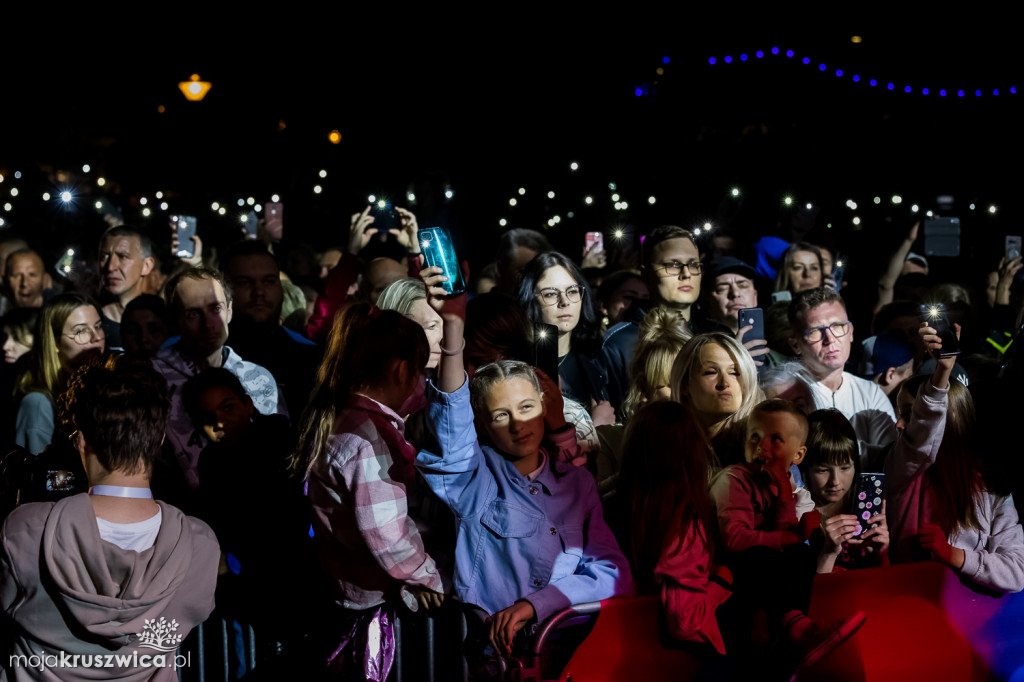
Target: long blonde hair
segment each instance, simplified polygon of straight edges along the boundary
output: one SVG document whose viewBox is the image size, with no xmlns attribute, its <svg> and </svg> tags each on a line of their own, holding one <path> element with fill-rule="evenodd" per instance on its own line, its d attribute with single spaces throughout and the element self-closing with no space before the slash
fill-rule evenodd
<svg viewBox="0 0 1024 682">
<path fill-rule="evenodd" d="M 66 380 L 60 358 L 59 343 L 65 324 L 74 311 L 81 307 L 92 306 L 100 317 L 99 309 L 91 298 L 77 293 L 65 293 L 54 297 L 45 303 L 40 311 L 37 323 L 33 349 L 30 354 L 29 367 L 17 380 L 15 390 L 16 395 L 22 395 L 32 392 L 42 392 L 53 400 Z"/>
</svg>

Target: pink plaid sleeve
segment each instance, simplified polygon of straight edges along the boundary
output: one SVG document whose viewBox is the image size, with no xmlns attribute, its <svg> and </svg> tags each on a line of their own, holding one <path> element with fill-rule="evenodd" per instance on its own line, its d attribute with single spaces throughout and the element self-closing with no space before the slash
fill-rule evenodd
<svg viewBox="0 0 1024 682">
<path fill-rule="evenodd" d="M 422 539 L 413 520 L 408 515 L 405 484 L 391 478 L 390 472 L 396 464 L 387 446 L 371 423 L 367 420 L 360 428 L 361 433 L 349 434 L 360 442 L 357 451 L 344 468 L 346 483 L 351 492 L 357 527 L 373 557 L 388 574 L 407 585 L 420 585 L 443 593 L 444 588 L 433 559 L 426 554 Z"/>
</svg>

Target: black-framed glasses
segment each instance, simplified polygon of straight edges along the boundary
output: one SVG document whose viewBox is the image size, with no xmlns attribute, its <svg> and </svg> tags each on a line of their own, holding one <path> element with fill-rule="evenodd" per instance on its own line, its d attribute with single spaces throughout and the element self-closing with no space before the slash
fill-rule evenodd
<svg viewBox="0 0 1024 682">
<path fill-rule="evenodd" d="M 806 329 L 804 333 L 805 339 L 810 343 L 816 343 L 822 340 L 826 334 L 826 330 L 830 331 L 836 338 L 845 336 L 849 333 L 851 325 L 850 320 L 833 322 L 829 325 L 813 327 Z"/>
<path fill-rule="evenodd" d="M 562 296 L 570 303 L 579 303 L 582 297 L 582 289 L 578 286 L 571 286 L 563 290 L 552 287 L 540 289 L 536 295 L 542 306 L 553 306 L 558 304 Z"/>
<path fill-rule="evenodd" d="M 71 334 L 62 334 L 62 336 L 73 339 L 77 345 L 85 345 L 99 339 L 105 339 L 105 333 L 100 323 L 94 328 L 83 327 Z"/>
<path fill-rule="evenodd" d="M 685 263 L 674 261 L 657 264 L 654 266 L 660 271 L 659 276 L 664 277 L 678 276 L 682 271 L 684 267 L 688 270 L 691 276 L 699 276 L 702 271 L 702 263 L 698 260 L 692 260 Z"/>
</svg>

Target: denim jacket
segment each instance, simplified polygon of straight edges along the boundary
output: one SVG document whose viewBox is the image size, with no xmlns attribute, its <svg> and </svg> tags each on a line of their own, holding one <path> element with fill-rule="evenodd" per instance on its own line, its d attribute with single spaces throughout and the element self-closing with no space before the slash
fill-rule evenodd
<svg viewBox="0 0 1024 682">
<path fill-rule="evenodd" d="M 566 606 L 633 593 L 630 569 L 604 519 L 594 479 L 587 469 L 560 462 L 546 452 L 541 472 L 531 481 L 492 448 L 478 444 L 467 381 L 460 388 L 451 394 L 441 392 L 430 382 L 427 389 L 429 422 L 434 426 L 441 454 L 421 450 L 416 463 L 432 490 L 453 509 L 457 530 L 455 588 L 461 601 L 476 605 L 493 614 L 522 599 L 531 602 L 539 623 Z M 575 439 L 571 428 L 558 438 Z"/>
</svg>

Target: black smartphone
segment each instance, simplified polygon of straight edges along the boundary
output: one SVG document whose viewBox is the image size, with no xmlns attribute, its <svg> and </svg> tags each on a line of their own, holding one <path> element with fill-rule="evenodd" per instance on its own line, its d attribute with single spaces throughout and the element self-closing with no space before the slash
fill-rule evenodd
<svg viewBox="0 0 1024 682">
<path fill-rule="evenodd" d="M 178 244 L 177 251 L 173 254 L 179 258 L 190 258 L 194 257 L 194 243 L 191 238 L 196 235 L 197 221 L 196 217 L 190 216 L 179 215 L 171 217 L 172 224 L 176 230 Z"/>
<path fill-rule="evenodd" d="M 533 359 L 532 364 L 543 372 L 557 384 L 558 380 L 558 330 L 556 326 L 536 321 L 533 326 Z"/>
<path fill-rule="evenodd" d="M 885 498 L 884 473 L 859 473 L 855 479 L 850 504 L 850 513 L 857 517 L 860 525 L 858 530 L 854 531 L 854 535 L 858 536 L 879 524 L 869 524 L 868 519 L 882 512 L 883 504 Z"/>
<path fill-rule="evenodd" d="M 401 230 L 401 219 L 391 202 L 381 199 L 371 205 L 370 215 L 375 219 L 371 226 L 376 231 L 376 235 L 381 239 L 387 239 L 392 229 L 397 230 Z"/>
<path fill-rule="evenodd" d="M 443 227 L 433 227 L 418 230 L 418 236 L 426 264 L 431 267 L 440 267 L 448 280 L 439 285 L 450 295 L 457 295 L 466 292 L 466 287 L 462 273 L 449 232 Z"/>
<path fill-rule="evenodd" d="M 739 327 L 752 326 L 751 330 L 745 333 L 742 343 L 747 340 L 762 339 L 766 339 L 763 312 L 762 308 L 742 308 L 737 312 L 738 324 Z M 751 351 L 763 349 L 766 345 L 760 345 L 750 349 Z"/>
<path fill-rule="evenodd" d="M 929 257 L 935 256 L 942 257 L 958 257 L 960 253 L 960 236 L 961 230 L 960 219 L 955 217 L 933 218 L 924 221 L 924 233 L 925 255 Z"/>
<path fill-rule="evenodd" d="M 956 356 L 960 354 L 959 342 L 946 314 L 943 303 L 935 304 L 921 304 L 920 308 L 924 321 L 931 327 L 936 330 L 943 347 L 932 355 L 938 358 L 944 358 Z"/>
</svg>

